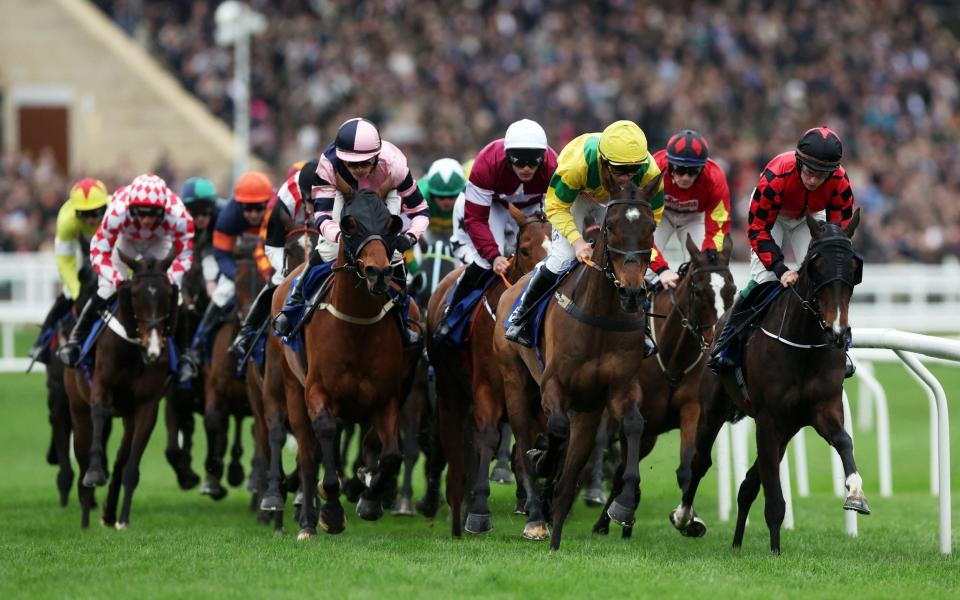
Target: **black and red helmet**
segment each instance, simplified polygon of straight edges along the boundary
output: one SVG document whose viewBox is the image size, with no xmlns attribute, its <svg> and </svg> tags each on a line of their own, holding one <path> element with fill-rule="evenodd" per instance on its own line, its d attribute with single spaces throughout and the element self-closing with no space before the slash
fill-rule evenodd
<svg viewBox="0 0 960 600">
<path fill-rule="evenodd" d="M 797 143 L 796 158 L 798 165 L 804 165 L 813 171 L 824 172 L 833 172 L 840 164 L 842 156 L 842 144 L 838 135 L 832 129 L 822 126 L 807 130 Z"/>
<path fill-rule="evenodd" d="M 670 164 L 688 166 L 701 167 L 705 165 L 709 155 L 709 147 L 705 139 L 696 131 L 688 129 L 675 133 L 669 140 L 666 147 L 667 159 Z"/>
</svg>

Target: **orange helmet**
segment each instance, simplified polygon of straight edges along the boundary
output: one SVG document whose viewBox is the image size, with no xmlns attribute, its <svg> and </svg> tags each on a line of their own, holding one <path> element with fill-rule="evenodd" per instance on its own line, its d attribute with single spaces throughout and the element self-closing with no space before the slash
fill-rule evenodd
<svg viewBox="0 0 960 600">
<path fill-rule="evenodd" d="M 248 172 L 241 175 L 235 186 L 234 193 L 234 197 L 238 203 L 261 203 L 269 201 L 273 193 L 272 185 L 268 177 L 264 173 L 258 172 Z"/>
</svg>

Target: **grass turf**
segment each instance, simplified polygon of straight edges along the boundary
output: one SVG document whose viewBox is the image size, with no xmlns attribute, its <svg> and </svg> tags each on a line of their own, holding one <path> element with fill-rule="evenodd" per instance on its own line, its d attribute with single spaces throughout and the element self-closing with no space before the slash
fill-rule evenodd
<svg viewBox="0 0 960 600">
<path fill-rule="evenodd" d="M 75 492 L 64 510 L 57 506 L 54 469 L 43 462 L 49 438 L 42 376 L 2 375 L 0 390 L 0 562 L 0 597 L 293 597 L 322 593 L 337 597 L 562 597 L 599 595 L 768 598 L 817 597 L 956 597 L 960 584 L 960 559 L 937 553 L 937 500 L 929 495 L 926 398 L 900 366 L 877 366 L 890 400 L 893 453 L 894 498 L 879 497 L 874 434 L 855 432 L 858 462 L 873 515 L 859 518 L 860 537 L 844 536 L 842 500 L 831 495 L 829 449 L 812 430 L 806 430 L 812 495 L 794 499 L 796 530 L 783 532 L 781 558 L 770 557 L 761 496 L 755 504 L 742 551 L 730 549 L 733 525 L 717 520 L 715 472 L 711 470 L 700 489 L 697 507 L 710 528 L 705 538 L 684 539 L 671 528 L 666 517 L 679 500 L 675 482 L 677 433 L 666 435 L 642 465 L 643 495 L 632 540 L 622 540 L 615 525 L 608 537 L 593 536 L 589 530 L 599 511 L 576 503 L 559 553 L 550 553 L 546 544 L 520 540 L 523 518 L 511 515 L 513 487 L 493 485 L 494 532 L 481 537 L 451 538 L 445 507 L 435 521 L 387 516 L 375 523 L 362 522 L 349 505 L 347 532 L 297 543 L 296 526 L 287 515 L 285 536 L 277 537 L 248 511 L 249 494 L 238 487 L 221 503 L 179 489 L 163 457 L 164 431 L 161 417 L 142 464 L 142 477 L 133 505 L 130 530 L 118 531 L 97 526 L 81 532 Z M 934 367 L 948 392 L 960 390 L 960 369 Z M 201 471 L 205 435 L 199 433 L 193 467 Z M 119 435 L 115 432 L 108 454 L 112 460 Z M 960 464 L 960 455 L 954 442 L 953 465 Z M 954 538 L 959 538 L 954 501 Z M 248 439 L 245 463 L 253 448 Z M 952 424 L 960 422 L 955 408 Z M 422 492 L 422 477 L 414 481 Z"/>
</svg>

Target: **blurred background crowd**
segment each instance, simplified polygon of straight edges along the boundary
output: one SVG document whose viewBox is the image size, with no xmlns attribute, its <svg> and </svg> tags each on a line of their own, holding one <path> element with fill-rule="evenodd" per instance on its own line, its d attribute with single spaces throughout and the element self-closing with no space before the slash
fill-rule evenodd
<svg viewBox="0 0 960 600">
<path fill-rule="evenodd" d="M 358 114 L 379 123 L 382 135 L 406 151 L 415 175 L 421 175 L 433 160 L 446 155 L 466 160 L 518 118 L 529 117 L 542 123 L 557 151 L 578 133 L 598 130 L 619 117 L 636 120 L 645 131 L 652 149 L 661 148 L 674 130 L 697 128 L 711 143 L 711 155 L 726 170 L 732 190 L 735 255 L 746 258 L 745 222 L 749 197 L 764 164 L 775 154 L 791 149 L 806 128 L 823 123 L 837 130 L 845 144 L 844 160 L 865 218 L 856 243 L 869 261 L 937 262 L 960 254 L 960 9 L 952 1 L 854 0 L 826 3 L 811 0 L 674 0 L 667 2 L 532 0 L 253 0 L 249 3 L 268 18 L 268 30 L 253 42 L 251 106 L 253 150 L 281 176 L 291 162 L 314 155 L 330 142 L 340 122 Z M 97 5 L 144 46 L 214 113 L 231 124 L 232 50 L 214 44 L 214 0 L 96 0 Z M 6 156 L 0 157 L 0 250 L 30 250 L 50 244 L 52 221 L 68 187 L 48 157 Z M 164 162 L 156 170 L 174 183 L 198 173 L 178 173 Z M 115 174 L 100 174 L 113 190 Z"/>
</svg>

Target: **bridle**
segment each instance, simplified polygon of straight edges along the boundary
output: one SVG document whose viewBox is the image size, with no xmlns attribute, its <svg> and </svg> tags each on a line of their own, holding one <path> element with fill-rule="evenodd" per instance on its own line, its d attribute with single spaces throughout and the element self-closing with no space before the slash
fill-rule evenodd
<svg viewBox="0 0 960 600">
<path fill-rule="evenodd" d="M 519 277 L 526 275 L 527 271 L 522 267 L 517 256 L 520 250 L 519 245 L 524 229 L 531 225 L 538 224 L 542 224 L 547 222 L 547 218 L 543 212 L 538 210 L 519 224 L 519 228 L 516 235 L 516 244 L 517 248 L 514 254 L 511 258 L 511 262 L 516 263 L 516 267 Z M 508 281 L 507 283 L 508 288 L 512 286 Z"/>
<path fill-rule="evenodd" d="M 681 308 L 674 289 L 669 289 L 668 294 L 673 306 L 673 310 L 679 314 L 682 328 L 699 341 L 701 351 L 706 351 L 710 345 L 703 336 L 703 332 L 712 328 L 717 324 L 717 320 L 711 323 L 702 323 L 691 318 L 697 313 L 693 310 L 694 298 L 697 292 L 692 278 L 699 273 L 723 273 L 732 277 L 729 267 L 725 265 L 708 265 L 689 270 L 689 263 L 683 263 L 678 269 L 678 274 L 683 278 L 688 278 L 690 289 L 686 299 L 686 312 Z"/>
<path fill-rule="evenodd" d="M 609 228 L 607 218 L 611 207 L 620 205 L 622 206 L 651 209 L 649 202 L 643 200 L 627 199 L 615 199 L 606 203 L 605 208 L 604 220 L 600 231 L 601 241 L 604 247 L 603 262 L 599 265 L 588 259 L 583 262 L 590 267 L 602 273 L 616 288 L 621 289 L 622 285 L 613 269 L 610 254 L 624 256 L 624 265 L 632 262 L 641 263 L 641 259 L 645 258 L 649 261 L 652 254 L 652 248 L 637 250 L 626 250 L 615 247 L 608 244 L 608 236 Z"/>
</svg>

